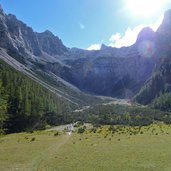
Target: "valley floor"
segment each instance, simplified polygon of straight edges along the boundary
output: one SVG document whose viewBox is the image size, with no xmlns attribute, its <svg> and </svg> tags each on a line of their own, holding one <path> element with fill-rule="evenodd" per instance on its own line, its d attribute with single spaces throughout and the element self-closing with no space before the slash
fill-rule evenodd
<svg viewBox="0 0 171 171">
<path fill-rule="evenodd" d="M 144 127 L 130 127 L 118 126 L 112 127 L 113 134 L 109 126 L 105 126 L 91 130 L 86 130 L 83 134 L 73 133 L 70 135 L 67 133 L 60 133 L 59 136 L 57 131 L 45 131 L 30 133 L 25 133 L 13 134 L 0 137 L 0 170 L 7 171 L 13 171 L 17 170 L 24 171 L 93 171 L 151 171 L 171 171 L 171 125 L 155 124 Z"/>
</svg>

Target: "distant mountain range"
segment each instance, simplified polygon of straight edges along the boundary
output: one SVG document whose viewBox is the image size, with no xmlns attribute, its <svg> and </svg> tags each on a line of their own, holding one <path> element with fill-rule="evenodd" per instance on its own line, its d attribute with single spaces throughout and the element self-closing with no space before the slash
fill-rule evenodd
<svg viewBox="0 0 171 171">
<path fill-rule="evenodd" d="M 94 50 L 90 51 L 77 48 L 69 48 L 64 45 L 60 39 L 48 30 L 42 33 L 38 33 L 11 14 L 6 15 L 0 7 L 0 57 L 18 70 L 39 78 L 41 81 L 46 82 L 46 86 L 54 84 L 61 84 L 63 88 L 59 94 L 69 97 L 72 94 L 71 100 L 76 97 L 73 97 L 74 92 L 80 93 L 84 92 L 93 95 L 98 95 L 115 97 L 128 99 L 137 95 L 136 99 L 138 99 L 144 88 L 154 76 L 153 75 L 159 70 L 162 62 L 162 58 L 168 57 L 170 53 L 171 47 L 171 10 L 168 10 L 165 14 L 163 22 L 156 32 L 149 28 L 144 28 L 138 35 L 136 43 L 130 47 L 114 48 L 102 45 L 100 50 Z M 81 100 L 77 95 L 77 101 Z M 149 99 L 146 103 L 151 102 Z M 73 92 L 68 94 L 68 91 Z"/>
</svg>

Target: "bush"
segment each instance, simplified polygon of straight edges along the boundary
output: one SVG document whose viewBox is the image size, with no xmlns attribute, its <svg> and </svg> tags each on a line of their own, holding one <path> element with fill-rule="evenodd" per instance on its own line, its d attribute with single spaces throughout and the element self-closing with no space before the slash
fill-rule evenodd
<svg viewBox="0 0 171 171">
<path fill-rule="evenodd" d="M 60 135 L 59 134 L 59 132 L 57 132 L 53 135 L 56 136 Z"/>
<path fill-rule="evenodd" d="M 35 141 L 36 138 L 34 136 L 31 140 L 32 141 L 30 142 Z"/>
<path fill-rule="evenodd" d="M 77 133 L 82 134 L 85 132 L 85 129 L 81 127 L 79 128 L 78 129 Z"/>
<path fill-rule="evenodd" d="M 96 133 L 97 129 L 94 127 L 89 131 L 95 133 Z"/>
</svg>

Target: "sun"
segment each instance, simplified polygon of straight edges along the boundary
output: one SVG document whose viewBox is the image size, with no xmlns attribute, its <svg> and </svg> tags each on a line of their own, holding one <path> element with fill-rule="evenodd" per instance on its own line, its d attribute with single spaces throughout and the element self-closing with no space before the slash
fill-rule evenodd
<svg viewBox="0 0 171 171">
<path fill-rule="evenodd" d="M 166 1 L 169 1 L 167 0 L 127 0 L 127 5 L 129 10 L 135 15 L 148 16 L 152 15 L 156 13 L 163 8 L 166 3 Z"/>
</svg>

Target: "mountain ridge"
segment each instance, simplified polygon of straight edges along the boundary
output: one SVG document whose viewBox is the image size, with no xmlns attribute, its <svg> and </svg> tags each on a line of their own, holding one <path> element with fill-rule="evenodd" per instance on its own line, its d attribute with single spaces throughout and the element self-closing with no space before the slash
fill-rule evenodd
<svg viewBox="0 0 171 171">
<path fill-rule="evenodd" d="M 0 20 L 0 30 L 4 30 L 0 32 L 1 40 L 0 47 L 6 49 L 8 54 L 24 64 L 25 66 L 29 68 L 34 72 L 40 72 L 52 77 L 55 75 L 61 79 L 75 86 L 82 91 L 91 94 L 109 96 L 121 98 L 132 98 L 141 88 L 150 77 L 158 60 L 161 56 L 161 52 L 165 53 L 170 48 L 163 45 L 160 41 L 169 42 L 168 38 L 162 38 L 165 31 L 161 31 L 161 26 L 155 33 L 149 28 L 144 28 L 138 35 L 136 43 L 130 47 L 114 48 L 108 47 L 104 45 L 102 46 L 101 50 L 95 50 L 91 51 L 75 48 L 67 48 L 58 37 L 48 30 L 41 33 L 34 32 L 32 28 L 29 27 L 21 21 L 17 20 L 15 16 L 10 14 L 6 15 L 1 9 Z M 171 14 L 168 10 L 165 14 L 163 22 L 164 24 Z"/>
</svg>

